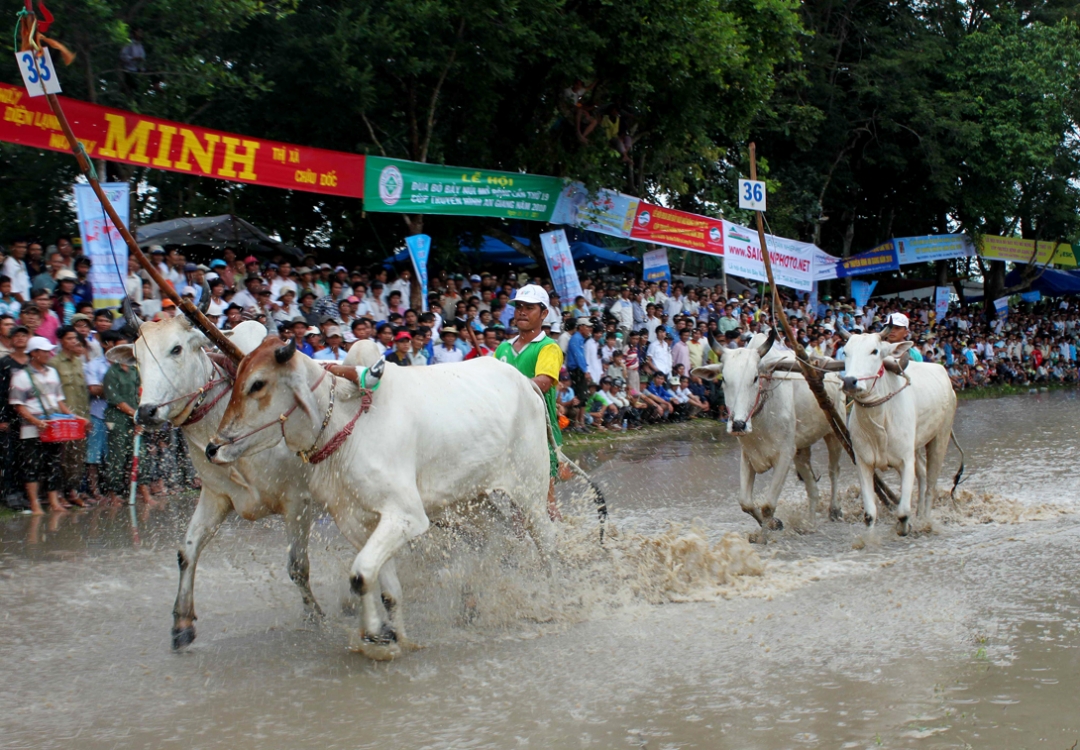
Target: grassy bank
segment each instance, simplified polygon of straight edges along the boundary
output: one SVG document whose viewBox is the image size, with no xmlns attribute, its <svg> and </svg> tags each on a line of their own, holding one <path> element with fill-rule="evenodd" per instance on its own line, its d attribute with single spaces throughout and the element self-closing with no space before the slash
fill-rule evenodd
<svg viewBox="0 0 1080 750">
<path fill-rule="evenodd" d="M 1026 386 L 998 385 L 967 389 L 956 393 L 959 400 L 971 400 L 989 398 L 995 398 L 1018 395 L 1026 395 L 1033 391 L 1037 392 L 1067 390 L 1077 389 L 1077 384 L 1053 384 L 1051 385 L 1032 385 Z"/>
</svg>

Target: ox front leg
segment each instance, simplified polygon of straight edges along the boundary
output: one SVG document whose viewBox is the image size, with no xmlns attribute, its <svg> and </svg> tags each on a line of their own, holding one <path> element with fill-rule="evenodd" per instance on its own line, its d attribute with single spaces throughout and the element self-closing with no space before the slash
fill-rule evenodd
<svg viewBox="0 0 1080 750">
<path fill-rule="evenodd" d="M 762 515 L 753 502 L 753 492 L 757 474 L 747 456 L 744 449 L 741 454 L 740 473 L 740 493 L 739 500 L 742 511 L 753 517 L 760 525 L 764 526 Z"/>
<path fill-rule="evenodd" d="M 196 566 L 202 550 L 212 538 L 232 508 L 226 498 L 208 492 L 204 487 L 186 533 L 184 547 L 177 553 L 180 572 L 179 588 L 173 611 L 172 648 L 178 650 L 190 645 L 196 637 L 195 621 L 196 617 L 193 598 Z"/>
<path fill-rule="evenodd" d="M 287 505 L 284 515 L 285 526 L 289 550 L 288 571 L 290 578 L 300 590 L 307 618 L 314 621 L 321 620 L 324 614 L 316 600 L 310 587 L 308 546 L 310 533 L 315 514 L 310 500 L 306 498 Z"/>
<path fill-rule="evenodd" d="M 858 459 L 857 466 L 861 494 L 864 506 L 864 520 L 867 527 L 872 528 L 876 522 L 877 507 L 874 486 L 874 466 Z"/>
<path fill-rule="evenodd" d="M 368 644 L 388 645 L 397 641 L 398 635 L 392 626 L 382 621 L 375 597 L 376 583 L 383 567 L 402 546 L 425 532 L 430 524 L 419 496 L 415 495 L 392 507 L 384 509 L 374 531 L 354 561 L 351 572 L 352 589 L 362 598 L 363 638 Z M 400 604 L 400 592 L 397 599 Z"/>
<path fill-rule="evenodd" d="M 916 478 L 916 460 L 913 453 L 904 460 L 901 470 L 901 492 L 900 499 L 897 509 L 897 533 L 901 536 L 906 536 L 910 531 L 911 500 Z"/>
<path fill-rule="evenodd" d="M 396 633 L 398 642 L 405 640 L 404 624 L 401 606 L 403 591 L 396 572 L 396 564 L 394 559 L 390 558 L 382 567 L 378 578 L 382 603 L 386 611 L 389 627 Z"/>
<path fill-rule="evenodd" d="M 790 452 L 784 451 L 775 464 L 770 484 L 768 498 L 761 508 L 761 517 L 763 529 L 770 530 L 783 530 L 783 523 L 774 515 L 778 500 L 794 459 L 794 447 Z M 811 474 L 810 482 L 814 481 Z"/>
</svg>

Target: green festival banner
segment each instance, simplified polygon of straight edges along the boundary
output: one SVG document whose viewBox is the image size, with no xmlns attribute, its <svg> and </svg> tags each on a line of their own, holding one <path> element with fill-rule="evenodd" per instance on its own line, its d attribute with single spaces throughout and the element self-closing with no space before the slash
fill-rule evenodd
<svg viewBox="0 0 1080 750">
<path fill-rule="evenodd" d="M 368 156 L 365 165 L 365 211 L 489 217 L 549 221 L 563 186 L 561 178 L 517 173 L 449 167 L 388 158 Z"/>
</svg>

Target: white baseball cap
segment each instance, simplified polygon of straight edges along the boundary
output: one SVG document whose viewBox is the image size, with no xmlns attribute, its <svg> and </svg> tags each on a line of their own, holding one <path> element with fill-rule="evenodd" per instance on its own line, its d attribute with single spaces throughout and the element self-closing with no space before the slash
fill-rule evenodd
<svg viewBox="0 0 1080 750">
<path fill-rule="evenodd" d="M 897 312 L 890 314 L 887 320 L 888 324 L 896 327 L 905 328 L 909 328 L 909 319 L 905 314 Z"/>
<path fill-rule="evenodd" d="M 518 303 L 529 303 L 541 305 L 544 309 L 548 309 L 549 305 L 549 295 L 542 287 L 533 284 L 529 284 L 518 289 L 515 297 L 507 303 L 514 306 Z"/>
<path fill-rule="evenodd" d="M 47 338 L 39 336 L 35 336 L 29 339 L 25 353 L 29 354 L 39 350 L 51 352 L 55 349 L 55 345 L 50 342 Z"/>
</svg>

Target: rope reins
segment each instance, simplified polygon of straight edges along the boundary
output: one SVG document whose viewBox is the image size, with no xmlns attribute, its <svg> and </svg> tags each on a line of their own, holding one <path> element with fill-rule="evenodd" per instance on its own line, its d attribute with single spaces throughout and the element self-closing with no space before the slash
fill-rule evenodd
<svg viewBox="0 0 1080 750">
<path fill-rule="evenodd" d="M 158 404 L 158 408 L 188 399 L 180 413 L 188 412 L 188 415 L 180 425 L 182 427 L 195 424 L 206 416 L 228 391 L 228 389 L 224 389 L 213 399 L 209 403 L 204 403 L 206 396 L 217 386 L 223 384 L 231 384 L 232 380 L 227 373 L 223 372 L 216 362 L 211 358 L 211 364 L 213 371 L 222 377 L 212 378 L 200 388 L 193 392 L 184 394 L 174 399 Z"/>
<path fill-rule="evenodd" d="M 365 368 L 360 377 L 359 387 L 361 398 L 361 406 L 347 424 L 333 436 L 322 448 L 316 449 L 333 416 L 336 399 L 336 388 L 337 376 L 331 376 L 329 403 L 318 432 L 310 447 L 296 452 L 303 462 L 314 465 L 320 463 L 330 457 L 350 436 L 360 416 L 371 408 L 371 395 L 381 385 L 381 380 L 377 381 L 373 387 L 367 387 L 367 376 L 370 368 Z M 299 399 L 294 393 L 294 404 L 276 419 L 238 437 L 228 439 L 224 444 L 232 444 L 256 434 L 275 425 L 280 425 L 282 438 L 285 439 L 285 422 L 300 405 Z M 330 372 L 325 368 L 320 377 L 311 388 L 312 393 L 316 391 Z"/>
<path fill-rule="evenodd" d="M 874 408 L 882 405 L 893 398 L 912 384 L 909 376 L 905 372 L 901 372 L 900 376 L 904 378 L 904 384 L 898 389 L 881 398 L 865 401 L 859 399 L 852 395 L 852 402 L 864 408 Z M 876 375 L 855 379 L 859 381 L 868 380 L 874 380 L 867 392 L 872 392 L 876 386 L 877 382 L 883 375 L 886 369 L 883 363 Z"/>
</svg>

